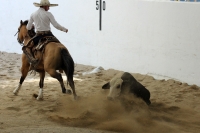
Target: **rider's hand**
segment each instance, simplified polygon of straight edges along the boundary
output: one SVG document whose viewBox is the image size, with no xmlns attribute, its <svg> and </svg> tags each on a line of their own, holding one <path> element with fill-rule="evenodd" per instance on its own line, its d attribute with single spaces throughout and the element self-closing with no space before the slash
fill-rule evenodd
<svg viewBox="0 0 200 133">
<path fill-rule="evenodd" d="M 66 32 L 67 34 L 68 30 L 67 28 L 65 32 Z"/>
</svg>

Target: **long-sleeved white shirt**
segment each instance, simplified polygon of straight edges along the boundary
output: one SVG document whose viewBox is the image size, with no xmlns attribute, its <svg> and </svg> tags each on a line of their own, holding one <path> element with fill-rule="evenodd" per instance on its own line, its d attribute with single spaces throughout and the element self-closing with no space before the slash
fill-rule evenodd
<svg viewBox="0 0 200 133">
<path fill-rule="evenodd" d="M 36 31 L 49 31 L 51 30 L 50 25 L 50 23 L 57 29 L 65 32 L 67 29 L 59 24 L 57 22 L 51 12 L 46 11 L 42 8 L 39 8 L 37 11 L 31 14 L 30 18 L 26 27 L 29 31 L 32 27 L 33 22 L 34 22 Z"/>
</svg>

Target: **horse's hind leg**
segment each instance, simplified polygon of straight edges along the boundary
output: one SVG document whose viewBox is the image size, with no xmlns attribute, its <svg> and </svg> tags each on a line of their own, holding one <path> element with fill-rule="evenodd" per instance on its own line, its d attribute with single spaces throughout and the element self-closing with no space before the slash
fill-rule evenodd
<svg viewBox="0 0 200 133">
<path fill-rule="evenodd" d="M 63 79 L 61 74 L 55 71 L 57 70 L 53 69 L 47 69 L 46 72 L 49 73 L 51 77 L 56 78 L 59 82 L 61 86 L 62 90 L 62 93 L 66 93 L 71 94 L 71 90 L 68 90 L 67 88 L 67 91 L 64 85 Z"/>
<path fill-rule="evenodd" d="M 75 87 L 73 79 L 73 76 L 72 79 L 67 79 L 71 88 L 72 88 L 73 96 L 74 94 L 74 99 L 77 99 L 77 96 L 75 91 Z"/>
</svg>

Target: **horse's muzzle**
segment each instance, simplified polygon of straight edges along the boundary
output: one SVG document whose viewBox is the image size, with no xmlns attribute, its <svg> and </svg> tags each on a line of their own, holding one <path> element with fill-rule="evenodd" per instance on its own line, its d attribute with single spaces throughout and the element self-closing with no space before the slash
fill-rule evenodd
<svg viewBox="0 0 200 133">
<path fill-rule="evenodd" d="M 22 44 L 23 46 L 23 43 L 18 37 L 17 40 L 21 46 Z"/>
</svg>

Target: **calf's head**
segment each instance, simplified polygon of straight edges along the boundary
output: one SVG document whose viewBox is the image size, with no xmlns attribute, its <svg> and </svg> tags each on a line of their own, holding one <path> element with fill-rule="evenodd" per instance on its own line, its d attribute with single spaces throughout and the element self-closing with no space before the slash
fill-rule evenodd
<svg viewBox="0 0 200 133">
<path fill-rule="evenodd" d="M 109 93 L 107 97 L 107 99 L 111 100 L 116 98 L 120 96 L 121 91 L 122 87 L 121 89 L 123 81 L 121 78 L 115 78 L 113 79 L 109 82 L 103 85 L 102 88 L 103 89 L 110 89 Z"/>
</svg>

